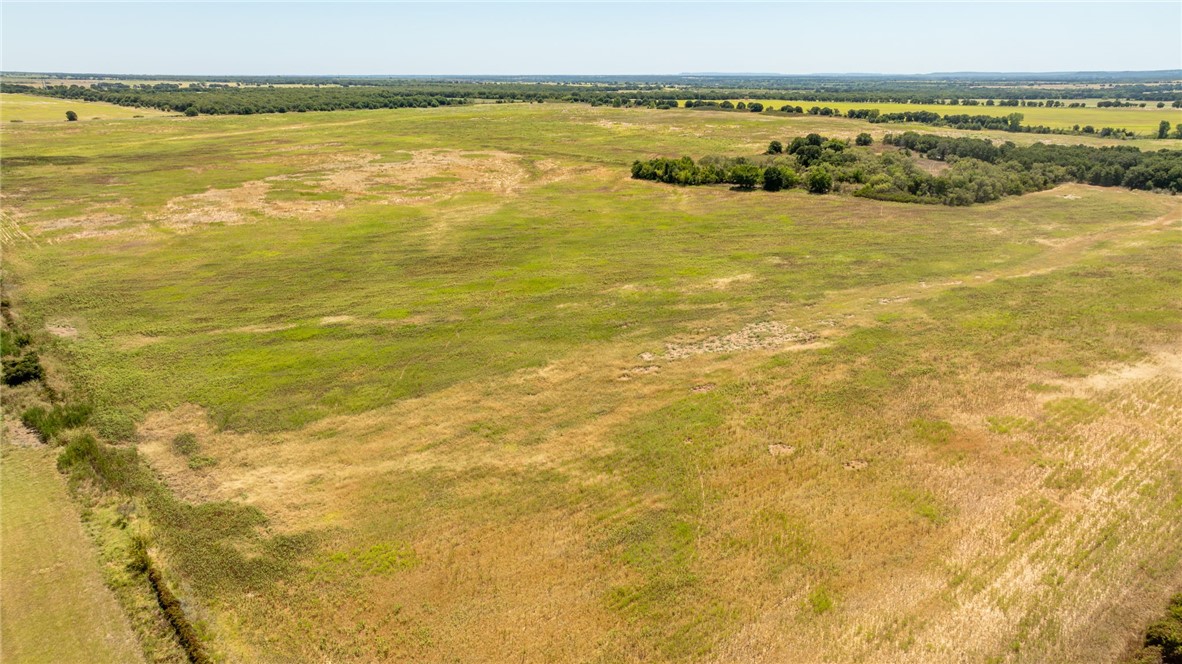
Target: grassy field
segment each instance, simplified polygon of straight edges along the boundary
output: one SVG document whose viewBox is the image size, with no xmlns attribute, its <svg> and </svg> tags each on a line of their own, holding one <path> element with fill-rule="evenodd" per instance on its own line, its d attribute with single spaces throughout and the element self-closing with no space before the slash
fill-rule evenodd
<svg viewBox="0 0 1182 664">
<path fill-rule="evenodd" d="M 44 449 L 24 448 L 4 444 L 0 459 L 3 517 L 2 546 L 0 550 L 0 575 L 3 579 L 0 607 L 2 614 L 3 633 L 0 642 L 0 657 L 6 664 L 84 662 L 122 664 L 142 661 L 139 647 L 125 617 L 103 583 L 94 562 L 96 555 L 80 524 L 77 508 L 73 505 L 54 466 L 54 455 Z"/>
<path fill-rule="evenodd" d="M 875 108 L 884 113 L 893 113 L 911 111 L 931 111 L 942 115 L 953 114 L 986 115 L 1001 117 L 1017 112 L 1024 115 L 1023 125 L 1041 125 L 1053 128 L 1069 129 L 1077 124 L 1081 126 L 1092 125 L 1098 131 L 1104 127 L 1122 128 L 1135 132 L 1138 136 L 1149 135 L 1155 136 L 1161 120 L 1169 121 L 1172 127 L 1182 122 L 1182 109 L 1172 108 L 1167 104 L 1165 108 L 1157 109 L 1154 103 L 1148 102 L 1146 108 L 1095 108 L 1095 100 L 1085 100 L 1090 105 L 1083 108 L 1043 107 L 960 106 L 874 102 L 810 102 L 795 100 L 748 100 L 734 99 L 733 102 L 745 101 L 749 103 L 753 101 L 777 108 L 786 104 L 803 107 L 806 111 L 815 106 L 838 109 L 843 112 L 853 109 Z"/>
<path fill-rule="evenodd" d="M 66 122 L 66 112 L 72 110 L 78 114 L 79 121 L 124 119 L 139 117 L 158 117 L 169 115 L 156 109 L 130 108 L 102 102 L 59 99 L 25 94 L 3 93 L 0 97 L 0 122 Z"/>
<path fill-rule="evenodd" d="M 969 209 L 893 204 L 849 197 L 672 187 L 628 178 L 631 160 L 654 156 L 759 153 L 768 142 L 814 131 L 838 137 L 893 129 L 851 120 L 542 104 L 4 127 L 5 267 L 16 310 L 46 345 L 51 369 L 94 403 L 100 432 L 130 438 L 193 515 L 157 525 L 161 554 L 213 651 L 232 661 L 919 661 L 1076 662 L 1115 660 L 1182 584 L 1182 468 L 1177 432 L 1182 423 L 1181 205 L 1171 196 L 1073 185 Z"/>
</svg>

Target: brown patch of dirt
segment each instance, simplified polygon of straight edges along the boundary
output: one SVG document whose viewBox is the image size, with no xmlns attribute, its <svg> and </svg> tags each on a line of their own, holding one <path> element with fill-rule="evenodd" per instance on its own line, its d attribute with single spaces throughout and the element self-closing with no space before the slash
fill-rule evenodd
<svg viewBox="0 0 1182 664">
<path fill-rule="evenodd" d="M 774 457 L 784 457 L 792 455 L 797 449 L 793 446 L 780 444 L 771 444 L 767 446 L 769 454 Z"/>
<path fill-rule="evenodd" d="M 790 344 L 806 344 L 817 339 L 817 334 L 774 321 L 748 324 L 738 331 L 727 335 L 709 337 L 699 341 L 684 343 L 666 343 L 665 359 L 676 360 L 701 354 L 733 352 L 738 351 L 773 348 Z"/>
<path fill-rule="evenodd" d="M 117 347 L 122 350 L 133 350 L 153 344 L 163 340 L 163 337 L 142 335 L 137 334 L 119 338 L 116 343 Z"/>
<path fill-rule="evenodd" d="M 854 460 L 847 461 L 843 463 L 843 468 L 852 471 L 859 471 L 868 467 L 868 462 L 862 459 L 852 459 Z"/>
<path fill-rule="evenodd" d="M 1163 351 L 1140 363 L 1113 368 L 1108 371 L 1076 379 L 1050 381 L 1053 383 L 1072 390 L 1109 391 L 1134 383 L 1161 377 L 1182 379 L 1182 352 L 1174 351 Z"/>
<path fill-rule="evenodd" d="M 78 330 L 73 326 L 66 324 L 46 324 L 46 331 L 55 337 L 64 338 L 78 338 Z"/>
<path fill-rule="evenodd" d="M 951 166 L 948 162 L 923 158 L 918 158 L 915 160 L 917 166 L 929 174 L 937 176 L 942 174 L 948 170 Z"/>
<path fill-rule="evenodd" d="M 178 197 L 169 201 L 161 214 L 155 217 L 167 226 L 184 228 L 205 224 L 237 224 L 246 222 L 244 213 L 253 210 L 261 210 L 265 205 L 266 194 L 272 185 L 264 181 L 252 181 L 231 189 L 210 189 L 202 193 Z"/>
<path fill-rule="evenodd" d="M 67 229 L 78 228 L 90 230 L 110 227 L 120 225 L 126 221 L 125 217 L 106 212 L 93 213 L 58 219 L 37 221 L 29 224 L 35 232 L 39 234 Z"/>
<path fill-rule="evenodd" d="M 284 218 L 323 218 L 341 210 L 362 197 L 385 204 L 419 204 L 441 200 L 469 191 L 484 191 L 500 195 L 513 193 L 531 177 L 517 156 L 502 152 L 473 152 L 450 150 L 424 150 L 411 153 L 411 160 L 383 163 L 377 153 L 334 155 L 308 166 L 306 170 L 293 175 L 282 175 L 244 183 L 234 188 L 210 190 L 171 199 L 153 219 L 169 227 L 189 228 L 205 224 L 247 224 L 255 214 Z M 337 200 L 277 200 L 269 195 L 277 183 L 296 182 L 320 191 L 344 194 Z M 562 176 L 557 162 L 544 160 L 535 163 L 536 182 L 549 182 Z"/>
<path fill-rule="evenodd" d="M 690 391 L 693 393 L 705 393 L 713 391 L 717 386 L 713 383 L 705 383 L 692 387 Z"/>
<path fill-rule="evenodd" d="M 728 288 L 732 283 L 750 281 L 754 279 L 754 275 L 747 273 L 727 277 L 717 278 L 710 281 L 710 284 L 712 288 L 720 290 Z"/>
<path fill-rule="evenodd" d="M 21 422 L 9 417 L 4 417 L 1 430 L 3 442 L 22 447 L 41 447 L 43 444 L 36 434 Z"/>
<path fill-rule="evenodd" d="M 623 371 L 617 380 L 627 381 L 637 376 L 653 374 L 660 372 L 660 367 L 656 365 L 649 365 L 630 368 Z"/>
<path fill-rule="evenodd" d="M 350 315 L 336 315 L 334 316 L 325 316 L 320 319 L 320 325 L 331 325 L 352 322 L 355 318 Z"/>
<path fill-rule="evenodd" d="M 396 162 L 378 162 L 378 155 L 366 154 L 351 158 L 329 165 L 321 171 L 319 181 L 326 189 L 357 195 L 370 194 L 376 188 L 395 191 L 381 191 L 382 202 L 389 204 L 418 203 L 443 199 L 468 191 L 484 191 L 500 194 L 511 193 L 527 179 L 527 173 L 515 155 L 501 152 L 470 152 L 451 150 L 422 150 L 411 153 L 411 160 Z"/>
</svg>

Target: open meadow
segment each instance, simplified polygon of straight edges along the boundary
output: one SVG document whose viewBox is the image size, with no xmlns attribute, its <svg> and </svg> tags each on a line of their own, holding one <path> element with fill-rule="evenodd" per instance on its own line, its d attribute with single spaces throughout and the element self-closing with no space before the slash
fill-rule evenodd
<svg viewBox="0 0 1182 664">
<path fill-rule="evenodd" d="M 0 94 L 0 122 L 6 123 L 27 122 L 66 122 L 66 111 L 74 111 L 78 116 L 78 121 L 106 120 L 164 116 L 169 114 L 155 109 L 126 107 L 108 103 L 76 100 L 70 100 L 16 93 Z"/>
<path fill-rule="evenodd" d="M 1045 126 L 1054 129 L 1070 129 L 1077 125 L 1081 127 L 1091 125 L 1098 131 L 1104 127 L 1126 129 L 1139 136 L 1155 135 L 1161 121 L 1168 121 L 1172 127 L 1182 122 L 1182 109 L 1174 108 L 1168 103 L 1161 109 L 1151 102 L 1144 107 L 1096 107 L 1097 100 L 1068 100 L 1063 103 L 1079 102 L 1088 104 L 1084 108 L 1046 107 L 985 106 L 983 102 L 976 106 L 936 104 L 897 103 L 872 101 L 856 102 L 804 101 L 788 99 L 771 100 L 733 99 L 734 104 L 740 101 L 749 103 L 757 101 L 765 106 L 776 108 L 788 104 L 803 107 L 806 111 L 813 107 L 829 107 L 845 113 L 852 109 L 878 109 L 882 114 L 925 111 L 946 115 L 950 114 L 985 115 L 1004 117 L 1012 113 L 1022 113 L 1024 125 Z"/>
<path fill-rule="evenodd" d="M 843 138 L 902 130 L 843 118 L 542 103 L 41 124 L 3 124 L 3 282 L 16 321 L 35 338 L 55 389 L 94 408 L 87 430 L 141 456 L 171 498 L 90 496 L 97 514 L 123 514 L 150 533 L 149 550 L 214 659 L 232 662 L 949 662 L 1094 662 L 1119 660 L 1182 583 L 1182 200 L 1164 194 L 1071 184 L 968 208 L 883 202 L 844 195 L 679 187 L 629 178 L 635 158 L 760 154 L 769 143 L 813 132 Z M 931 130 L 936 133 L 1016 141 L 1118 143 L 1080 137 Z M 1138 109 L 1019 109 L 1032 123 L 1051 123 L 1036 112 L 1130 114 L 1119 126 L 1159 114 Z M 184 661 L 179 650 L 138 626 L 148 661 Z M 10 398 L 39 403 L 31 388 Z"/>
</svg>

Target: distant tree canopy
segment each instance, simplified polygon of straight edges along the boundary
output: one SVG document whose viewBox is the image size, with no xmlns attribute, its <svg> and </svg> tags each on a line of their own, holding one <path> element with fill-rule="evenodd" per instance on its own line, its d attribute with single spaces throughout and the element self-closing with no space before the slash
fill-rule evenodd
<svg viewBox="0 0 1182 664">
<path fill-rule="evenodd" d="M 78 121 L 78 116 L 76 112 L 72 110 L 68 110 L 65 114 L 68 121 Z"/>
<path fill-rule="evenodd" d="M 769 151 L 757 158 L 707 156 L 696 162 L 691 157 L 637 161 L 632 164 L 632 177 L 680 185 L 732 184 L 741 189 L 761 188 L 771 192 L 802 185 L 811 193 L 824 194 L 840 186 L 857 196 L 900 202 L 966 205 L 1042 190 L 1067 182 L 1182 193 L 1182 151 L 1167 150 L 1145 152 L 1133 147 L 1101 147 L 1036 144 L 1025 146 L 971 138 L 954 138 L 911 132 L 885 135 L 882 143 L 899 149 L 877 154 L 871 150 L 851 148 L 847 142 L 812 134 L 794 138 L 782 152 Z M 915 154 L 950 165 L 937 176 L 919 166 Z"/>
<path fill-rule="evenodd" d="M 1174 71 L 1138 74 L 940 75 L 909 77 L 817 76 L 551 76 L 417 78 L 281 76 L 233 77 L 165 77 L 73 75 L 69 78 L 86 79 L 89 85 L 40 85 L 46 76 L 7 74 L 0 91 L 109 102 L 125 106 L 156 108 L 181 113 L 194 106 L 200 114 L 247 114 L 379 108 L 429 107 L 482 102 L 573 102 L 620 107 L 675 108 L 683 98 L 687 108 L 736 109 L 733 99 L 743 99 L 743 111 L 769 112 L 769 99 L 794 99 L 809 104 L 817 102 L 924 104 L 963 107 L 1038 107 L 1079 106 L 1084 103 L 1061 100 L 1094 98 L 1102 88 L 1106 106 L 1144 106 L 1151 102 L 1182 108 L 1182 82 Z M 839 110 L 818 105 L 807 111 L 819 115 L 843 115 Z M 780 105 L 780 113 L 806 113 L 802 105 Z M 19 82 L 38 78 L 36 86 Z M 1054 82 L 1075 84 L 1050 87 Z"/>
</svg>

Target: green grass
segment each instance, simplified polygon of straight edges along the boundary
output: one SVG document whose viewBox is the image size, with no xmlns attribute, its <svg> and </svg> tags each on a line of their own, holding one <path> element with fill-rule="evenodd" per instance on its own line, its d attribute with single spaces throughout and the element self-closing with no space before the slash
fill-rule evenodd
<svg viewBox="0 0 1182 664">
<path fill-rule="evenodd" d="M 130 108 L 102 102 L 58 99 L 34 95 L 11 93 L 2 93 L 0 97 L 0 122 L 67 122 L 66 112 L 72 110 L 78 114 L 78 121 L 105 120 L 157 117 L 167 114 L 155 109 Z"/>
</svg>

